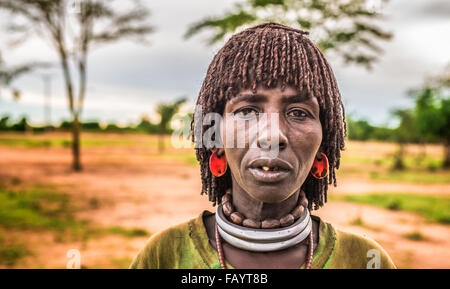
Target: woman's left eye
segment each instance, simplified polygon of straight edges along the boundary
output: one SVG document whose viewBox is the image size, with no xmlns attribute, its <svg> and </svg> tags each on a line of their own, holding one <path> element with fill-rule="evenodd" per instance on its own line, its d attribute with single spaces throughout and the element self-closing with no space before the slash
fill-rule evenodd
<svg viewBox="0 0 450 289">
<path fill-rule="evenodd" d="M 301 110 L 295 109 L 296 110 L 292 110 L 287 113 L 287 116 L 292 117 L 299 118 L 303 118 L 301 119 L 308 117 L 308 114 L 305 112 Z"/>
</svg>

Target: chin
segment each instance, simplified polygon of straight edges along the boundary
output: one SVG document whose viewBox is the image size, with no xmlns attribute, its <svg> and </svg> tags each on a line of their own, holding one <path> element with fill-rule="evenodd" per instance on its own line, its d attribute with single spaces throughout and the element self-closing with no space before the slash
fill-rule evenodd
<svg viewBox="0 0 450 289">
<path fill-rule="evenodd" d="M 249 195 L 253 197 L 255 199 L 261 201 L 265 203 L 279 203 L 289 198 L 290 194 L 289 192 L 281 193 L 277 187 L 278 186 L 267 186 L 261 185 L 259 186 L 253 190 L 249 190 Z"/>
</svg>

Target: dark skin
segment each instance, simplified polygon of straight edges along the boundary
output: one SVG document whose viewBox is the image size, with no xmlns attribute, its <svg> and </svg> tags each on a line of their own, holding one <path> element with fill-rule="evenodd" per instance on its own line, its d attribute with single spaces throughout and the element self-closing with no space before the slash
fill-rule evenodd
<svg viewBox="0 0 450 289">
<path fill-rule="evenodd" d="M 251 90 L 243 90 L 237 96 L 226 103 L 221 129 L 222 140 L 226 147 L 217 149 L 218 154 L 225 154 L 227 158 L 228 168 L 231 172 L 232 180 L 232 195 L 234 209 L 245 216 L 259 221 L 270 218 L 279 219 L 291 212 L 298 202 L 301 186 L 307 178 L 315 158 L 320 156 L 320 145 L 322 141 L 322 129 L 319 114 L 319 106 L 316 97 L 305 97 L 292 87 L 288 86 L 283 90 L 279 87 L 272 89 L 258 87 L 256 93 Z M 222 240 L 223 249 L 226 260 L 235 268 L 298 268 L 305 263 L 308 249 L 306 240 L 290 248 L 273 252 L 261 253 L 252 252 L 235 248 Z M 281 176 L 275 179 L 264 179 L 253 173 L 255 160 L 267 158 L 269 150 L 277 145 L 278 152 L 276 158 L 288 165 L 288 169 L 284 170 Z M 258 136 L 256 124 L 261 113 L 277 113 L 279 126 L 276 137 L 265 138 Z M 215 216 L 208 216 L 204 220 L 210 243 L 217 251 L 215 236 Z M 249 120 L 245 130 L 245 147 L 238 148 L 236 142 L 239 130 L 236 122 L 243 119 Z M 314 249 L 318 243 L 318 223 L 313 220 Z M 229 146 L 226 139 L 234 134 L 234 146 Z"/>
</svg>

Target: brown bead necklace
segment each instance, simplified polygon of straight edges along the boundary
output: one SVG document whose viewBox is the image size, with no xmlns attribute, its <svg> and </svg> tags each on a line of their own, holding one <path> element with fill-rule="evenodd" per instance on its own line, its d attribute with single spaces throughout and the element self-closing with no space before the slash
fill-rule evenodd
<svg viewBox="0 0 450 289">
<path fill-rule="evenodd" d="M 235 224 L 250 228 L 259 229 L 272 229 L 282 227 L 286 227 L 291 225 L 299 218 L 308 207 L 308 201 L 306 198 L 305 194 L 302 190 L 299 197 L 298 204 L 291 212 L 279 219 L 267 219 L 260 221 L 254 220 L 249 218 L 245 218 L 243 214 L 234 210 L 232 203 L 231 191 L 228 189 L 226 193 L 222 196 L 221 201 L 222 206 L 224 215 L 230 219 Z"/>
<path fill-rule="evenodd" d="M 305 209 L 309 206 L 304 192 L 302 191 L 300 196 L 300 200 L 297 206 L 290 213 L 278 220 L 276 219 L 268 219 L 261 222 L 251 219 L 247 219 L 240 213 L 233 210 L 230 190 L 227 190 L 226 194 L 222 197 L 221 202 L 224 215 L 230 218 L 232 222 L 238 225 L 242 225 L 246 227 L 260 229 L 258 228 L 269 229 L 281 227 L 286 227 L 294 223 L 294 221 L 300 217 Z M 215 233 L 216 243 L 220 265 L 222 269 L 227 269 L 223 251 L 221 236 L 220 236 L 217 223 L 215 224 Z M 312 229 L 308 237 L 308 252 L 305 269 L 310 269 L 311 267 L 313 255 L 313 233 Z"/>
</svg>

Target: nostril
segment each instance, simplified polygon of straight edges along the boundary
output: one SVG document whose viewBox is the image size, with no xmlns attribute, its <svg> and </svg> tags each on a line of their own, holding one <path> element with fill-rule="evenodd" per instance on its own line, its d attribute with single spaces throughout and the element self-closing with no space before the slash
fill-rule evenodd
<svg viewBox="0 0 450 289">
<path fill-rule="evenodd" d="M 274 146 L 277 145 L 269 142 L 270 141 L 265 140 L 261 140 L 259 141 L 258 142 L 258 147 L 261 148 L 270 149 Z M 285 149 L 287 147 L 287 143 L 283 141 L 281 141 L 278 143 L 279 149 Z"/>
<path fill-rule="evenodd" d="M 260 148 L 270 148 L 270 143 L 266 140 L 259 140 L 258 143 Z"/>
</svg>

